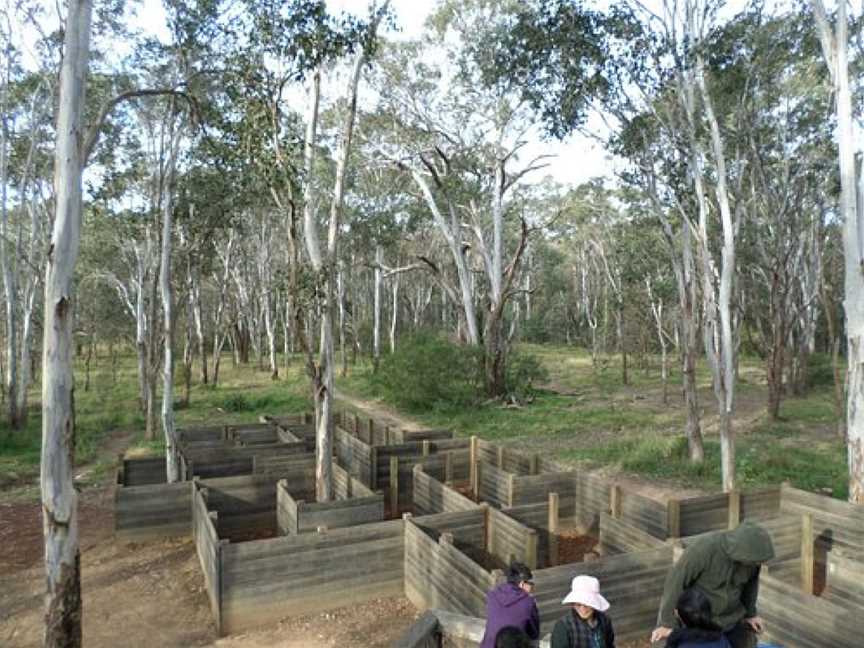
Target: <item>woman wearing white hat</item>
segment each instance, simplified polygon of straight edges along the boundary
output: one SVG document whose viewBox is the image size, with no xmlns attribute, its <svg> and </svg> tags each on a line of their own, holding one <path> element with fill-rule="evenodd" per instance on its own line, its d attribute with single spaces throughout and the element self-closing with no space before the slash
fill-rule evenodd
<svg viewBox="0 0 864 648">
<path fill-rule="evenodd" d="M 605 613 L 609 608 L 609 603 L 600 593 L 598 580 L 592 576 L 579 575 L 572 580 L 571 590 L 561 603 L 571 606 L 571 610 L 557 622 L 553 629 L 551 640 L 551 648 L 615 648 L 614 632 L 611 621 Z"/>
</svg>

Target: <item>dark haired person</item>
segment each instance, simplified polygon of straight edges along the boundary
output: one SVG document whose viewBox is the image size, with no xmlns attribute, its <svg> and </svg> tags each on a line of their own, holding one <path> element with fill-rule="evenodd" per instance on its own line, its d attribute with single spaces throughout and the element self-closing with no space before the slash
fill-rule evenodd
<svg viewBox="0 0 864 648">
<path fill-rule="evenodd" d="M 551 648 L 615 648 L 615 636 L 611 620 L 606 613 L 611 605 L 600 593 L 599 582 L 596 578 L 585 575 L 578 575 L 571 581 L 571 590 L 561 603 L 572 607 L 554 626 L 550 643 Z"/>
<path fill-rule="evenodd" d="M 479 648 L 495 648 L 495 642 L 499 632 L 504 628 L 511 626 L 523 631 L 532 640 L 538 640 L 540 631 L 539 613 L 533 597 L 533 574 L 527 566 L 519 562 L 513 562 L 508 569 L 506 582 L 494 588 L 487 593 L 487 618 L 485 632 Z"/>
<path fill-rule="evenodd" d="M 524 631 L 513 626 L 507 626 L 499 631 L 495 640 L 494 648 L 534 648 L 535 644 Z"/>
<path fill-rule="evenodd" d="M 676 603 L 684 590 L 697 586 L 710 601 L 713 622 L 722 629 L 732 648 L 755 648 L 757 635 L 764 630 L 764 622 L 757 612 L 758 585 L 761 566 L 775 557 L 771 536 L 762 527 L 750 522 L 744 522 L 735 530 L 712 534 L 698 540 L 686 549 L 668 574 L 661 603 L 658 626 L 651 635 L 652 643 L 668 638 L 676 625 L 674 611 Z"/>
<path fill-rule="evenodd" d="M 713 622 L 711 604 L 707 596 L 697 588 L 691 588 L 684 591 L 679 598 L 674 612 L 682 626 L 672 631 L 666 642 L 666 648 L 730 648 L 730 644 L 719 626 Z"/>
</svg>

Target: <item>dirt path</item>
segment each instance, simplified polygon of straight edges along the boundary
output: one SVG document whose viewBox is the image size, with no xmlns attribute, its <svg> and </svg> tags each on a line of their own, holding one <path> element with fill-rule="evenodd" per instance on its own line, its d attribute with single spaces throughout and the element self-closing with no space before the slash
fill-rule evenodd
<svg viewBox="0 0 864 648">
<path fill-rule="evenodd" d="M 419 615 L 405 598 L 381 599 L 343 609 L 288 620 L 257 631 L 225 638 L 217 637 L 198 561 L 191 538 L 138 543 L 116 542 L 113 536 L 113 488 L 102 488 L 82 492 L 80 512 L 84 645 L 96 648 L 132 647 L 213 646 L 236 648 L 279 646 L 294 648 L 333 648 L 345 646 L 377 648 L 391 645 Z M 40 505 L 36 502 L 0 503 L 0 542 L 5 550 L 0 553 L 0 647 L 30 648 L 42 645 L 44 580 Z"/>
<path fill-rule="evenodd" d="M 354 409 L 368 417 L 371 417 L 388 425 L 402 429 L 415 431 L 424 429 L 424 426 L 402 415 L 395 410 L 378 401 L 369 401 L 357 398 L 337 389 L 336 392 L 336 399 L 342 403 Z"/>
</svg>

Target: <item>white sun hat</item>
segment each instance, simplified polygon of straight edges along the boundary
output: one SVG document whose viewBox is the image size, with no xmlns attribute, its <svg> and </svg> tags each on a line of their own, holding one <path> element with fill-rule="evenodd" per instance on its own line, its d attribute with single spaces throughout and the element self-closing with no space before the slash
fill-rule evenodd
<svg viewBox="0 0 864 648">
<path fill-rule="evenodd" d="M 599 587 L 599 582 L 596 578 L 584 575 L 580 575 L 575 577 L 572 581 L 571 586 L 571 590 L 563 600 L 561 604 L 580 604 L 588 606 L 601 612 L 608 610 L 610 606 L 609 602 L 600 594 Z"/>
</svg>

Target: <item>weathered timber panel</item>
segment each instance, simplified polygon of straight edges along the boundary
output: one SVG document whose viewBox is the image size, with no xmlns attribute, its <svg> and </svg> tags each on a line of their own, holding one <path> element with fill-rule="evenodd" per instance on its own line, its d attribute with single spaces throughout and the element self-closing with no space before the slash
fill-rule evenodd
<svg viewBox="0 0 864 648">
<path fill-rule="evenodd" d="M 760 578 L 758 609 L 766 624 L 766 638 L 778 642 L 786 648 L 859 648 L 862 644 L 864 608 L 850 609 L 834 602 L 802 592 L 799 586 L 789 584 L 764 573 Z"/>
<path fill-rule="evenodd" d="M 277 524 L 276 515 L 276 477 L 269 475 L 251 475 L 208 480 L 200 482 L 208 489 L 208 507 L 218 512 L 217 530 L 221 538 L 228 538 L 237 533 L 275 533 Z"/>
<path fill-rule="evenodd" d="M 298 533 L 313 532 L 320 527 L 331 529 L 349 527 L 383 521 L 385 517 L 384 494 L 377 494 L 365 497 L 357 497 L 323 503 L 300 501 L 298 505 Z"/>
<path fill-rule="evenodd" d="M 166 461 L 164 456 L 159 456 L 155 457 L 147 457 L 128 459 L 123 460 L 122 464 L 123 486 L 138 486 L 158 484 L 163 484 L 167 482 L 167 476 Z"/>
<path fill-rule="evenodd" d="M 126 487 L 118 487 L 115 491 L 115 534 L 120 539 L 128 541 L 140 541 L 156 537 L 186 535 L 190 533 L 192 520 L 190 486 L 189 482 L 179 482 L 172 484 L 162 484 Z"/>
<path fill-rule="evenodd" d="M 666 504 L 631 491 L 622 489 L 621 494 L 621 517 L 627 523 L 650 534 L 659 539 L 666 539 L 668 535 L 668 517 Z"/>
<path fill-rule="evenodd" d="M 209 512 L 204 494 L 198 483 L 194 482 L 191 487 L 192 507 L 192 533 L 197 555 L 204 577 L 208 598 L 217 628 L 220 626 L 221 618 L 220 556 L 220 541 Z"/>
<path fill-rule="evenodd" d="M 309 484 L 314 482 L 314 471 L 315 459 L 314 454 L 292 454 L 281 456 L 277 455 L 259 454 L 253 457 L 253 474 L 271 474 L 277 477 L 286 477 L 294 485 L 290 486 L 295 490 L 309 490 Z"/>
<path fill-rule="evenodd" d="M 505 564 L 509 562 L 511 556 L 522 561 L 534 570 L 538 567 L 538 533 L 534 530 L 494 508 L 490 507 L 486 510 L 488 515 L 487 544 L 487 551 L 494 556 L 498 557 Z"/>
<path fill-rule="evenodd" d="M 509 496 L 509 487 L 511 474 L 498 468 L 494 465 L 485 461 L 479 461 L 480 478 L 479 489 L 479 499 L 490 503 L 500 508 L 506 507 L 510 505 Z"/>
<path fill-rule="evenodd" d="M 442 534 L 447 533 L 452 535 L 455 544 L 481 549 L 485 549 L 486 529 L 486 515 L 484 507 L 478 507 L 472 510 L 423 516 L 412 519 L 414 523 L 428 533 L 434 540 L 438 540 Z"/>
<path fill-rule="evenodd" d="M 572 511 L 576 504 L 577 486 L 575 470 L 556 473 L 549 473 L 530 476 L 521 476 L 514 479 L 513 488 L 513 506 L 518 506 L 532 504 L 540 504 L 548 502 L 548 494 L 555 491 L 559 496 L 559 511 Z"/>
<path fill-rule="evenodd" d="M 470 474 L 470 453 L 468 449 L 462 450 L 437 450 L 435 454 L 420 457 L 416 463 L 423 466 L 425 472 L 444 484 L 448 480 L 448 474 L 451 481 L 455 483 L 464 483 L 468 481 Z"/>
<path fill-rule="evenodd" d="M 282 536 L 289 535 L 295 535 L 299 533 L 299 516 L 298 505 L 300 500 L 295 500 L 291 495 L 284 483 L 281 481 L 277 483 L 277 501 L 276 505 L 277 533 Z"/>
<path fill-rule="evenodd" d="M 331 531 L 323 534 L 306 534 L 224 545 L 222 549 L 222 633 L 231 633 L 253 628 L 285 618 L 364 602 L 374 598 L 402 594 L 405 574 L 403 521 L 396 520 Z"/>
<path fill-rule="evenodd" d="M 599 541 L 601 553 L 606 556 L 655 549 L 663 546 L 663 541 L 648 533 L 627 523 L 623 520 L 616 519 L 605 513 L 601 513 L 599 524 Z"/>
<path fill-rule="evenodd" d="M 409 519 L 405 523 L 405 594 L 418 609 L 439 608 L 473 616 L 485 616 L 485 593 L 495 585 L 491 574 L 448 543 L 437 542 L 422 528 Z"/>
<path fill-rule="evenodd" d="M 817 546 L 824 552 L 837 548 L 861 555 L 864 551 L 864 506 L 854 504 L 824 496 L 813 494 L 784 485 L 781 490 L 781 512 L 785 514 L 797 514 L 808 513 L 812 514 L 814 523 L 814 532 L 817 538 Z"/>
<path fill-rule="evenodd" d="M 698 535 L 707 532 L 726 529 L 728 525 L 729 511 L 729 496 L 725 493 L 683 499 L 680 503 L 680 530 L 682 536 Z"/>
<path fill-rule="evenodd" d="M 503 513 L 537 532 L 537 557 L 538 565 L 542 567 L 549 565 L 550 561 L 549 548 L 550 544 L 549 521 L 549 503 L 533 504 L 501 509 Z M 558 518 L 560 524 L 563 518 Z"/>
<path fill-rule="evenodd" d="M 478 459 L 484 461 L 515 475 L 531 475 L 532 461 L 530 457 L 517 451 L 480 439 L 478 442 Z M 499 467 L 499 457 L 501 462 Z"/>
<path fill-rule="evenodd" d="M 362 441 L 354 437 L 346 430 L 336 426 L 334 433 L 334 449 L 339 463 L 351 476 L 356 478 L 371 488 L 375 488 L 373 469 L 374 471 L 372 448 Z"/>
<path fill-rule="evenodd" d="M 825 597 L 845 606 L 853 605 L 858 607 L 860 611 L 864 612 L 864 561 L 835 550 L 827 553 Z"/>
<path fill-rule="evenodd" d="M 278 431 L 277 427 L 270 423 L 254 423 L 252 424 L 242 424 L 226 426 L 226 437 L 239 445 L 251 445 L 274 444 L 279 443 Z"/>
<path fill-rule="evenodd" d="M 541 618 L 541 627 L 543 632 L 551 631 L 553 625 L 566 611 L 566 607 L 561 605 L 561 601 L 569 590 L 572 577 L 581 574 L 591 575 L 599 579 L 602 593 L 611 603 L 610 614 L 613 621 L 617 640 L 624 641 L 643 639 L 650 634 L 655 625 L 666 574 L 672 565 L 672 550 L 671 545 L 656 549 L 607 557 L 592 562 L 567 565 L 534 571 L 535 595 Z"/>
<path fill-rule="evenodd" d="M 729 495 L 724 493 L 680 499 L 680 530 L 681 536 L 697 535 L 711 531 L 722 530 L 728 528 L 729 518 Z M 779 514 L 780 500 L 780 488 L 772 488 L 740 493 L 740 520 L 748 519 L 756 521 L 769 519 Z"/>
<path fill-rule="evenodd" d="M 299 442 L 289 444 L 279 444 L 259 446 L 241 446 L 201 449 L 187 448 L 183 451 L 184 457 L 191 471 L 191 476 L 196 476 L 205 479 L 252 474 L 256 461 L 288 457 L 301 457 L 305 451 L 305 446 Z"/>
<path fill-rule="evenodd" d="M 206 426 L 204 427 L 184 427 L 176 429 L 177 439 L 181 444 L 195 442 L 224 440 L 224 426 Z"/>
<path fill-rule="evenodd" d="M 776 487 L 764 489 L 742 492 L 740 496 L 740 520 L 749 519 L 756 521 L 770 519 L 780 514 L 781 488 Z"/>
<path fill-rule="evenodd" d="M 360 480 L 351 476 L 340 466 L 334 462 L 332 466 L 333 482 L 334 493 L 337 499 L 346 499 L 352 497 L 366 497 L 376 494 L 370 489 Z"/>
<path fill-rule="evenodd" d="M 608 481 L 596 475 L 580 471 L 576 473 L 576 492 L 574 516 L 586 524 L 591 525 L 597 522 L 601 513 L 608 513 L 610 509 L 610 485 Z"/>
<path fill-rule="evenodd" d="M 419 430 L 415 431 L 405 430 L 399 430 L 398 439 L 399 443 L 429 440 L 437 440 L 454 439 L 453 431 L 441 429 L 437 430 L 433 429 L 427 430 Z"/>
<path fill-rule="evenodd" d="M 472 510 L 480 508 L 477 504 L 453 489 L 447 486 L 425 472 L 425 467 L 417 465 L 413 471 L 413 503 L 414 515 L 423 516 L 439 513 L 446 513 Z"/>
</svg>

